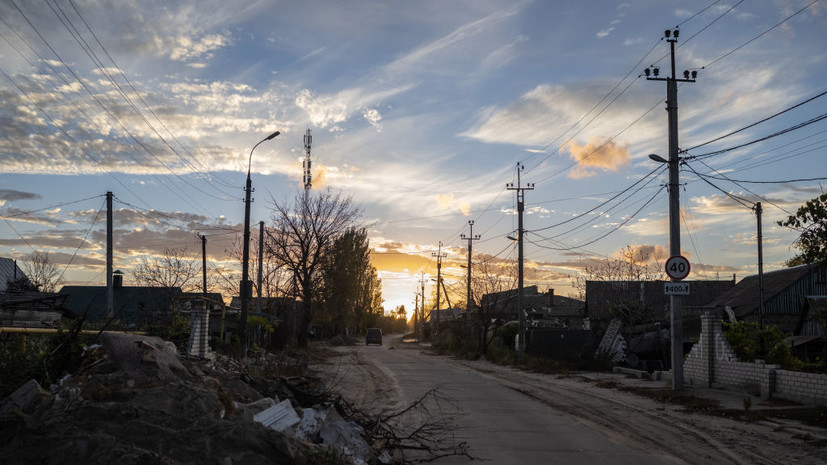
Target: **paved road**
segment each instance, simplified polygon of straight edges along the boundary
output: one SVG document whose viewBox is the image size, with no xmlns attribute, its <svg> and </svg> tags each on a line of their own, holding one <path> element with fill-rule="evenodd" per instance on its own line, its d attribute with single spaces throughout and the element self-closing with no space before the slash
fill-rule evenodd
<svg viewBox="0 0 827 465">
<path fill-rule="evenodd" d="M 405 403 L 418 398 L 436 385 L 440 385 L 440 391 L 454 400 L 456 408 L 457 439 L 468 442 L 470 455 L 493 464 L 654 464 L 675 463 L 669 458 L 635 448 L 634 445 L 618 443 L 619 438 L 612 438 L 581 423 L 574 417 L 561 413 L 538 401 L 501 384 L 491 377 L 448 362 L 444 358 L 428 355 L 419 350 L 389 344 L 386 338 L 386 346 L 358 347 L 365 362 L 362 370 L 380 370 L 385 383 L 391 382 Z M 437 464 L 469 463 L 468 459 L 461 457 L 446 457 L 436 460 Z M 391 399 L 374 399 L 375 404 L 382 404 Z M 390 396 L 391 389 L 386 389 L 386 395 Z"/>
</svg>

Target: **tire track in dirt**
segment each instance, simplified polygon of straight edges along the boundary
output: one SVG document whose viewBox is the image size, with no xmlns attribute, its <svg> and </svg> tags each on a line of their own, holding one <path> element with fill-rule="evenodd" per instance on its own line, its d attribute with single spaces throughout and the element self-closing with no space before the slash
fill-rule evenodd
<svg viewBox="0 0 827 465">
<path fill-rule="evenodd" d="M 814 447 L 791 439 L 790 435 L 773 430 L 769 426 L 744 423 L 728 419 L 687 412 L 673 405 L 661 404 L 636 395 L 598 387 L 578 380 L 530 373 L 486 363 L 453 360 L 454 364 L 475 370 L 509 387 L 571 416 L 611 437 L 647 450 L 662 450 L 669 456 L 680 458 L 682 463 L 755 465 L 792 464 L 824 464 L 824 448 Z"/>
</svg>

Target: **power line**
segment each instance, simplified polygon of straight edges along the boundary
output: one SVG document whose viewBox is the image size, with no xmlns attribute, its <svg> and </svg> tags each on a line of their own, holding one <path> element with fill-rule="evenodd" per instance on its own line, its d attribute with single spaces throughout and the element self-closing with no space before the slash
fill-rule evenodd
<svg viewBox="0 0 827 465">
<path fill-rule="evenodd" d="M 25 211 L 14 214 L 6 215 L 0 214 L 0 217 L 7 218 L 13 218 L 28 215 L 39 212 L 49 210 L 74 204 L 83 202 L 97 198 L 104 197 L 104 195 L 98 195 L 83 199 L 67 202 L 46 207 L 38 209 Z"/>
<path fill-rule="evenodd" d="M 117 123 L 135 143 L 147 152 L 147 154 L 187 185 L 192 185 L 176 173 L 158 158 L 149 148 L 127 129 L 123 122 L 108 109 L 98 97 L 67 63 L 37 28 L 29 19 L 27 15 L 23 12 L 14 0 L 9 0 L 10 2 L 33 30 L 55 56 L 84 89 L 88 92 L 91 97 L 111 119 Z M 129 151 L 125 152 L 135 161 L 138 166 L 143 166 Z M 195 209 L 200 209 L 192 204 L 186 199 L 179 197 L 180 199 Z M 176 193 L 160 179 L 158 181 L 162 184 L 174 194 Z M 191 200 L 195 202 L 182 188 L 181 192 Z M 206 211 L 202 206 L 201 211 Z"/>
<path fill-rule="evenodd" d="M 90 58 L 103 75 L 105 75 L 123 99 L 132 110 L 175 155 L 186 165 L 190 166 L 195 172 L 200 174 L 197 168 L 194 166 L 175 149 L 158 131 L 155 127 L 145 116 L 123 89 L 106 66 L 103 63 L 86 40 L 85 40 L 66 14 L 56 1 L 54 6 L 47 0 L 47 4 L 81 48 Z M 190 186 L 204 194 L 219 200 L 233 200 L 215 196 L 210 193 L 203 190 L 194 185 Z M 130 82 L 130 85 L 138 97 L 156 118 L 158 118 L 145 101 Z M 106 53 L 110 60 L 123 77 L 126 78 L 124 74 L 108 53 Z M 86 22 L 83 21 L 96 40 L 98 39 L 91 30 Z M 210 185 L 226 195 L 231 195 L 222 191 L 215 186 Z M 98 44 L 103 47 L 98 40 Z"/>
<path fill-rule="evenodd" d="M 88 237 L 92 229 L 95 225 L 100 214 L 106 206 L 106 201 L 105 199 L 101 206 L 97 212 L 85 235 L 81 242 L 75 250 L 70 259 L 67 263 L 60 275 L 57 281 L 60 281 L 66 272 L 68 268 L 72 263 L 80 249 L 85 244 Z"/>
<path fill-rule="evenodd" d="M 581 214 L 555 224 L 545 227 L 527 231 L 535 233 L 541 231 L 547 230 L 570 222 L 580 218 L 600 208 L 624 194 L 660 170 L 661 172 L 666 169 L 662 166 L 658 166 L 643 177 L 625 189 L 619 192 L 612 197 L 591 209 Z M 639 190 L 634 193 L 639 192 Z"/>
<path fill-rule="evenodd" d="M 681 150 L 681 154 L 715 142 L 731 136 L 779 116 L 792 110 L 815 100 L 827 94 L 827 90 L 817 95 L 794 105 L 761 120 L 736 130 L 710 140 L 683 150 Z"/>
<path fill-rule="evenodd" d="M 686 160 L 707 158 L 713 156 L 722 154 L 768 140 L 778 136 L 783 135 L 821 121 L 827 118 L 827 114 L 822 114 L 811 119 L 794 125 L 757 139 L 748 142 L 724 149 L 696 155 L 691 155 L 687 157 L 682 157 Z"/>
<path fill-rule="evenodd" d="M 739 46 L 731 50 L 720 57 L 714 60 L 701 68 L 704 69 L 720 61 L 744 47 L 775 29 L 818 2 L 818 0 L 813 0 L 812 2 L 787 17 L 778 23 Z"/>
<path fill-rule="evenodd" d="M 552 250 L 568 250 L 579 249 L 595 243 L 620 229 L 633 219 L 663 192 L 663 186 L 651 197 L 634 213 L 609 231 L 590 240 L 578 246 L 573 246 L 565 248 L 557 248 L 545 246 L 532 242 L 531 243 L 540 247 Z M 543 238 L 549 241 L 550 238 Z"/>
</svg>

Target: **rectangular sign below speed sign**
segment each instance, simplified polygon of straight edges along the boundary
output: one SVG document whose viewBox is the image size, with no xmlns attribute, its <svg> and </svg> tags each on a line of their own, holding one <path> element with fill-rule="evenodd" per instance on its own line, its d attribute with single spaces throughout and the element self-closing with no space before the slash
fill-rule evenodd
<svg viewBox="0 0 827 465">
<path fill-rule="evenodd" d="M 690 286 L 688 282 L 664 282 L 664 295 L 690 295 Z"/>
</svg>

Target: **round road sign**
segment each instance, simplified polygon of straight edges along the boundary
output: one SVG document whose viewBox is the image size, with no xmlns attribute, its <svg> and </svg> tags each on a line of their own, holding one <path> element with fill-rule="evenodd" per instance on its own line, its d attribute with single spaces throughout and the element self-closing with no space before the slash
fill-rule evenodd
<svg viewBox="0 0 827 465">
<path fill-rule="evenodd" d="M 675 280 L 681 280 L 687 277 L 690 271 L 690 266 L 689 261 L 684 257 L 679 255 L 670 257 L 666 262 L 665 269 L 668 276 Z"/>
</svg>

